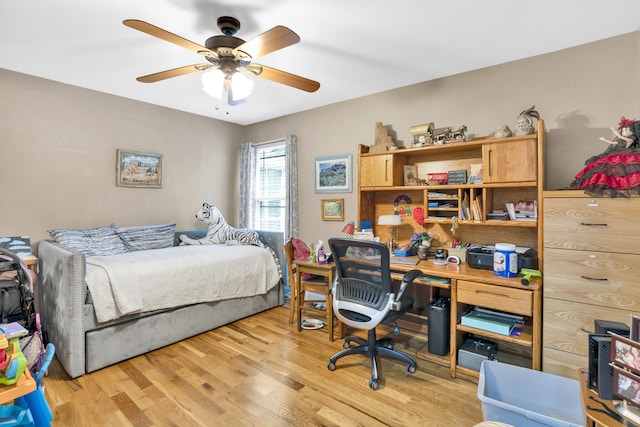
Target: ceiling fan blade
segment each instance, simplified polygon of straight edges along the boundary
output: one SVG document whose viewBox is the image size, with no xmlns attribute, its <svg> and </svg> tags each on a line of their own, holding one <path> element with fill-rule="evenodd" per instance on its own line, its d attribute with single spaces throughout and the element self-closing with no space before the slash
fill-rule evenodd
<svg viewBox="0 0 640 427">
<path fill-rule="evenodd" d="M 277 26 L 269 30 L 244 43 L 233 50 L 234 56 L 240 51 L 245 53 L 254 58 L 260 57 L 297 43 L 300 41 L 300 38 L 295 32 L 288 28 L 283 26 Z"/>
<path fill-rule="evenodd" d="M 151 74 L 139 77 L 136 79 L 140 82 L 147 83 L 151 83 L 179 76 L 196 72 L 203 71 L 213 66 L 210 64 L 195 64 L 193 65 L 185 66 L 156 73 Z"/>
<path fill-rule="evenodd" d="M 320 83 L 309 79 L 260 64 L 252 64 L 246 67 L 248 71 L 255 75 L 272 81 L 290 86 L 308 92 L 314 92 L 318 90 L 320 86 Z"/>
<path fill-rule="evenodd" d="M 214 58 L 218 58 L 218 54 L 203 46 L 177 35 L 155 26 L 144 21 L 132 19 L 123 20 L 124 25 L 142 32 L 169 42 L 202 55 Z"/>
</svg>

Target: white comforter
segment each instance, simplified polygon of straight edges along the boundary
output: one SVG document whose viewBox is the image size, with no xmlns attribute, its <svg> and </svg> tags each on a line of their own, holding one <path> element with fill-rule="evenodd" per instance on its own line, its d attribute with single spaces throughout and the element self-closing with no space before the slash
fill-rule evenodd
<svg viewBox="0 0 640 427">
<path fill-rule="evenodd" d="M 265 249 L 254 246 L 199 245 L 195 246 L 184 246 L 133 252 L 108 256 L 93 256 L 86 259 L 86 282 L 91 294 L 98 323 L 108 321 L 124 315 L 199 303 L 264 294 L 278 283 L 280 277 L 277 266 L 271 253 Z"/>
</svg>

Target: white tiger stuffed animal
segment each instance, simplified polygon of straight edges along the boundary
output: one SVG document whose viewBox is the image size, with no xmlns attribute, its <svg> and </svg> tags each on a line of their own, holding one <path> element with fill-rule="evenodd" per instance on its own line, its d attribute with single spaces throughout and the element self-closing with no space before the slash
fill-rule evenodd
<svg viewBox="0 0 640 427">
<path fill-rule="evenodd" d="M 249 229 L 242 229 L 233 227 L 228 224 L 219 210 L 214 206 L 208 203 L 203 203 L 202 207 L 196 214 L 197 219 L 208 224 L 208 230 L 206 236 L 200 239 L 193 239 L 183 234 L 179 235 L 180 245 L 210 245 L 215 244 L 238 245 L 252 245 L 267 249 L 271 254 L 275 260 L 280 277 L 282 277 L 282 270 L 279 258 L 275 251 L 269 246 L 264 244 L 256 231 Z"/>
<path fill-rule="evenodd" d="M 181 245 L 204 245 L 215 244 L 238 245 L 251 245 L 265 247 L 261 241 L 257 232 L 250 229 L 242 229 L 233 227 L 227 223 L 220 211 L 214 206 L 208 203 L 203 203 L 202 207 L 196 214 L 197 219 L 208 224 L 208 230 L 206 236 L 200 239 L 193 239 L 185 235 L 180 235 Z"/>
</svg>

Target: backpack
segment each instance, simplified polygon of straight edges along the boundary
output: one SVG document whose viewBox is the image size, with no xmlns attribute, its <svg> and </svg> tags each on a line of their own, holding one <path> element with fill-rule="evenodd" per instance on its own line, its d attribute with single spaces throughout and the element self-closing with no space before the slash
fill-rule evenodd
<svg viewBox="0 0 640 427">
<path fill-rule="evenodd" d="M 0 323 L 4 324 L 14 322 L 16 322 L 23 326 L 31 334 L 35 329 L 35 311 L 33 290 L 33 283 L 25 265 L 16 254 L 4 248 L 0 248 L 0 275 L 5 277 L 0 279 Z"/>
</svg>

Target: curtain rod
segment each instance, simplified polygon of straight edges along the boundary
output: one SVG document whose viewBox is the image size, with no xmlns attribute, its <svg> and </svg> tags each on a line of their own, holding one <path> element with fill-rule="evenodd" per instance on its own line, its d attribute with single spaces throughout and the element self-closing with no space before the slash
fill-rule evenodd
<svg viewBox="0 0 640 427">
<path fill-rule="evenodd" d="M 278 142 L 285 141 L 285 138 L 277 138 L 279 139 L 268 140 L 270 141 L 256 142 L 255 145 L 258 146 L 265 145 L 274 143 Z"/>
</svg>

